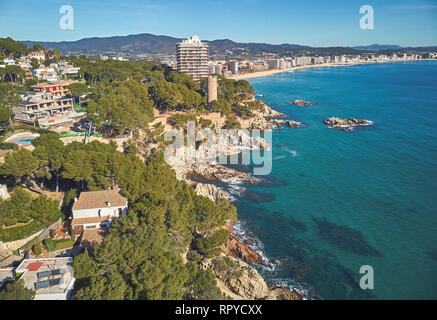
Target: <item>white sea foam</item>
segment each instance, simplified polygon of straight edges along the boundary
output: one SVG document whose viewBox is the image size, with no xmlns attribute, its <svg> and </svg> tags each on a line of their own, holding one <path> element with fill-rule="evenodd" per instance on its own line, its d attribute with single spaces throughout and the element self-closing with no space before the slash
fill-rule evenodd
<svg viewBox="0 0 437 320">
<path fill-rule="evenodd" d="M 280 268 L 281 262 L 280 260 L 271 259 L 264 251 L 264 245 L 257 237 L 250 233 L 244 222 L 240 221 L 235 226 L 234 224 L 232 234 L 237 237 L 240 241 L 244 243 L 251 249 L 260 255 L 263 263 L 256 266 L 261 275 L 267 279 L 267 282 L 273 283 L 279 286 L 286 287 L 293 291 L 295 291 L 302 296 L 305 300 L 314 299 L 313 289 L 309 286 L 305 284 L 296 282 L 293 278 L 271 278 L 272 274 Z"/>
<path fill-rule="evenodd" d="M 277 160 L 286 158 L 286 156 L 284 155 L 279 155 L 281 156 L 277 156 L 273 158 L 271 159 L 273 160 Z"/>
<path fill-rule="evenodd" d="M 286 148 L 283 149 L 288 152 L 292 157 L 296 157 L 297 155 L 297 151 Z"/>
<path fill-rule="evenodd" d="M 231 195 L 242 196 L 244 192 L 246 189 L 240 186 L 236 185 L 229 185 L 228 191 Z"/>
</svg>

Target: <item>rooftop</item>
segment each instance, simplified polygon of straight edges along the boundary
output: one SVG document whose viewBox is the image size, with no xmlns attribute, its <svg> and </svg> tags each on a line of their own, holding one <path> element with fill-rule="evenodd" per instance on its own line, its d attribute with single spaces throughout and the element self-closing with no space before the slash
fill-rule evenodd
<svg viewBox="0 0 437 320">
<path fill-rule="evenodd" d="M 77 210 L 90 209 L 110 207 L 119 207 L 127 205 L 127 198 L 123 197 L 118 191 L 114 190 L 104 190 L 102 191 L 82 192 L 80 195 L 78 200 L 73 204 L 72 210 Z"/>
<path fill-rule="evenodd" d="M 191 37 L 185 40 L 182 40 L 182 42 L 178 43 L 178 46 L 181 47 L 205 47 L 209 45 L 201 42 L 200 37 L 196 35 L 192 35 Z"/>
<path fill-rule="evenodd" d="M 37 295 L 42 294 L 49 294 L 64 293 L 72 285 L 72 281 L 74 281 L 73 270 L 73 259 L 70 257 L 61 257 L 63 258 L 24 259 L 15 271 L 17 274 L 22 273 L 20 279 L 23 279 L 26 288 L 35 290 Z"/>
<path fill-rule="evenodd" d="M 52 82 L 42 83 L 32 86 L 31 89 L 38 88 L 46 88 L 58 86 L 67 86 L 75 82 L 76 81 L 71 81 L 61 80 L 63 81 L 58 81 Z"/>
<path fill-rule="evenodd" d="M 76 218 L 72 219 L 71 223 L 73 226 L 77 224 L 83 224 L 98 223 L 107 221 L 111 218 L 108 216 L 105 216 L 101 217 L 94 217 Z"/>
</svg>

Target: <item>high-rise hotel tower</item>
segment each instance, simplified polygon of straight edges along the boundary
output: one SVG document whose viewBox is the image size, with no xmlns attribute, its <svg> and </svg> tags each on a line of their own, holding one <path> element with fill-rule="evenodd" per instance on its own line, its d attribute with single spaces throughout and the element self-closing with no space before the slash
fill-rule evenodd
<svg viewBox="0 0 437 320">
<path fill-rule="evenodd" d="M 197 35 L 193 35 L 193 36 L 177 44 L 176 48 L 177 50 L 177 71 L 185 73 L 193 77 L 195 81 L 199 82 L 201 78 L 207 77 L 209 72 L 208 62 L 209 60 L 209 47 L 207 43 L 202 43 L 200 39 Z"/>
</svg>

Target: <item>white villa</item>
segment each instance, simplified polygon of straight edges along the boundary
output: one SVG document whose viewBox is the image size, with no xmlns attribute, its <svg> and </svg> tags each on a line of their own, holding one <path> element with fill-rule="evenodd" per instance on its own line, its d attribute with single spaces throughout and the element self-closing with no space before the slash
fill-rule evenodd
<svg viewBox="0 0 437 320">
<path fill-rule="evenodd" d="M 128 202 L 127 198 L 123 197 L 117 190 L 103 190 L 105 191 L 82 192 L 77 200 L 76 198 L 72 208 L 72 216 L 71 225 L 76 234 L 81 234 L 86 230 L 108 228 L 113 218 L 118 217 L 123 214 L 127 214 Z"/>
</svg>

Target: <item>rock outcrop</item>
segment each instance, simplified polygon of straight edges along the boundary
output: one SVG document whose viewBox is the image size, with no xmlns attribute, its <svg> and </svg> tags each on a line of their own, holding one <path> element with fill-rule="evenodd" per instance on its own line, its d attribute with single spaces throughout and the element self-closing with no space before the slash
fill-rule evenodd
<svg viewBox="0 0 437 320">
<path fill-rule="evenodd" d="M 220 198 L 227 198 L 228 194 L 224 191 L 218 187 L 212 184 L 198 183 L 195 188 L 195 190 L 196 194 L 201 195 L 207 197 L 213 201 L 215 201 Z"/>
<path fill-rule="evenodd" d="M 295 128 L 299 128 L 304 126 L 303 123 L 295 121 L 289 120 L 286 121 L 286 122 L 289 127 Z"/>
<path fill-rule="evenodd" d="M 269 292 L 267 298 L 266 296 L 266 300 L 303 300 L 303 296 L 297 292 L 293 291 L 286 287 L 280 286 L 278 286 L 274 284 L 267 284 L 267 285 Z"/>
<path fill-rule="evenodd" d="M 270 123 L 262 116 L 256 116 L 252 121 L 249 128 L 252 129 L 257 129 L 263 131 L 269 130 L 272 128 Z"/>
<path fill-rule="evenodd" d="M 292 104 L 296 106 L 303 107 L 308 107 L 312 105 L 318 104 L 320 103 L 314 102 L 308 102 L 304 100 L 298 99 L 299 100 L 289 101 L 288 104 Z"/>
<path fill-rule="evenodd" d="M 242 179 L 247 178 L 250 176 L 246 173 L 232 170 L 228 168 L 221 165 L 206 162 L 202 163 L 196 163 L 191 165 L 181 166 L 175 166 L 177 177 L 183 180 L 189 180 L 195 182 L 201 182 L 207 180 L 211 181 L 216 180 L 222 180 L 235 178 Z"/>
<path fill-rule="evenodd" d="M 207 263 L 212 269 L 216 275 L 217 279 L 217 285 L 224 295 L 233 299 L 242 300 L 278 300 L 282 299 L 287 300 L 301 300 L 302 296 L 297 293 L 285 287 L 279 287 L 273 284 L 268 285 L 260 275 L 257 270 L 246 263 L 244 261 L 238 260 L 230 256 L 228 256 L 233 262 L 235 271 L 241 274 L 237 277 L 231 277 L 228 272 L 223 272 L 214 268 L 214 264 L 210 261 Z"/>
<path fill-rule="evenodd" d="M 172 166 L 177 165 L 188 165 L 216 157 L 217 155 L 222 154 L 229 155 L 241 153 L 241 149 L 258 150 L 267 150 L 271 148 L 264 139 L 260 137 L 252 137 L 247 130 L 237 130 L 233 131 L 229 131 L 227 136 L 222 136 L 216 137 L 216 142 L 213 139 L 209 140 L 210 137 L 206 136 L 204 132 L 198 132 L 196 138 L 197 141 L 204 141 L 198 145 L 178 145 L 174 144 L 167 147 L 165 151 L 165 156 L 166 162 Z"/>
<path fill-rule="evenodd" d="M 274 110 L 267 105 L 266 104 L 262 104 L 264 105 L 260 108 L 259 113 L 262 116 L 266 118 L 276 118 L 283 117 L 286 115 L 282 113 L 275 110 Z"/>
<path fill-rule="evenodd" d="M 222 251 L 236 258 L 241 259 L 246 262 L 252 264 L 263 264 L 263 260 L 260 254 L 251 249 L 246 245 L 242 243 L 234 236 L 230 234 L 229 238 L 222 247 Z"/>
<path fill-rule="evenodd" d="M 325 124 L 332 127 L 341 129 L 348 130 L 350 127 L 362 125 L 371 125 L 372 121 L 367 120 L 363 119 L 359 119 L 353 118 L 343 119 L 335 117 L 331 117 L 323 121 Z"/>
</svg>

